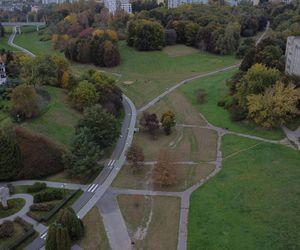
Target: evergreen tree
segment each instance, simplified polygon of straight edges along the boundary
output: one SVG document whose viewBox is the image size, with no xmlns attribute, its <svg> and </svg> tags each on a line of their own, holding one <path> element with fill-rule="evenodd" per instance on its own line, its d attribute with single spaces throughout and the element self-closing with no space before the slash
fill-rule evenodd
<svg viewBox="0 0 300 250">
<path fill-rule="evenodd" d="M 84 229 L 82 221 L 77 217 L 74 211 L 71 207 L 61 209 L 58 215 L 57 222 L 67 229 L 69 235 L 72 240 L 77 240 L 81 238 L 84 234 Z"/>
<path fill-rule="evenodd" d="M 16 178 L 22 166 L 21 154 L 20 149 L 18 145 L 15 140 L 15 135 L 13 129 L 10 127 L 5 127 L 0 127 L 0 180 L 4 181 L 5 180 L 10 180 Z"/>
</svg>

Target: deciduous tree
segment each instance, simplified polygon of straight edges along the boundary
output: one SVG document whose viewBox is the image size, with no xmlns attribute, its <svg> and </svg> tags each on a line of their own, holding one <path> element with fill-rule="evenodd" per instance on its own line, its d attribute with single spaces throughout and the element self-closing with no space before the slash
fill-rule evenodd
<svg viewBox="0 0 300 250">
<path fill-rule="evenodd" d="M 175 118 L 175 114 L 171 111 L 166 111 L 168 112 L 163 113 L 161 119 L 161 123 L 164 130 L 167 135 L 169 135 L 171 132 L 171 128 L 175 126 L 176 124 Z"/>
<path fill-rule="evenodd" d="M 133 173 L 135 173 L 139 171 L 143 165 L 144 159 L 145 158 L 144 156 L 143 149 L 139 146 L 135 144 L 132 144 L 128 150 L 126 154 L 126 158 L 128 163 L 129 163 Z"/>
</svg>

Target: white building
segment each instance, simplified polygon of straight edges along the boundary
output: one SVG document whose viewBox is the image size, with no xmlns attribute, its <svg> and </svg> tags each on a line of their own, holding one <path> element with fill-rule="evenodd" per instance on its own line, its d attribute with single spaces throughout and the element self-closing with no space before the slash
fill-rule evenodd
<svg viewBox="0 0 300 250">
<path fill-rule="evenodd" d="M 109 10 L 110 13 L 115 14 L 116 11 L 120 9 L 121 9 L 128 13 L 132 13 L 132 10 L 131 3 L 129 3 L 129 0 L 105 0 L 104 3 L 105 7 Z"/>
<path fill-rule="evenodd" d="M 287 40 L 286 52 L 285 54 L 286 58 L 286 62 L 285 73 L 287 74 L 300 76 L 300 37 L 290 36 Z"/>
<path fill-rule="evenodd" d="M 77 1 L 75 0 L 42 0 L 42 4 L 52 4 L 53 3 L 58 4 L 62 3 L 67 2 L 67 1 L 71 3 Z"/>
<path fill-rule="evenodd" d="M 0 85 L 4 84 L 7 80 L 7 78 L 5 66 L 4 62 L 3 62 L 1 58 L 0 63 Z"/>
</svg>

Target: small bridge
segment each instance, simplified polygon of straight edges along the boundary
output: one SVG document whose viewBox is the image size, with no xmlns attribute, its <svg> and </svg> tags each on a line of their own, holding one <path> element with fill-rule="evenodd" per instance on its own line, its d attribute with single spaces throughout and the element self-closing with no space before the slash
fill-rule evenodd
<svg viewBox="0 0 300 250">
<path fill-rule="evenodd" d="M 8 26 L 15 27 L 15 29 L 19 32 L 17 33 L 21 34 L 21 27 L 24 26 L 36 26 L 36 30 L 39 31 L 40 26 L 44 26 L 47 24 L 44 22 L 2 22 L 1 24 L 4 26 Z"/>
</svg>

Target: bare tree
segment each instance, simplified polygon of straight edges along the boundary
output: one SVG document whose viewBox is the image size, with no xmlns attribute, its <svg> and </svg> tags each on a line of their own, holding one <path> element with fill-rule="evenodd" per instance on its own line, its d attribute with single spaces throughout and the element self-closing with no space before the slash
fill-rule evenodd
<svg viewBox="0 0 300 250">
<path fill-rule="evenodd" d="M 128 162 L 129 163 L 133 173 L 135 173 L 139 171 L 143 165 L 144 160 L 144 156 L 143 149 L 139 146 L 133 143 L 126 153 L 126 158 Z"/>
</svg>

